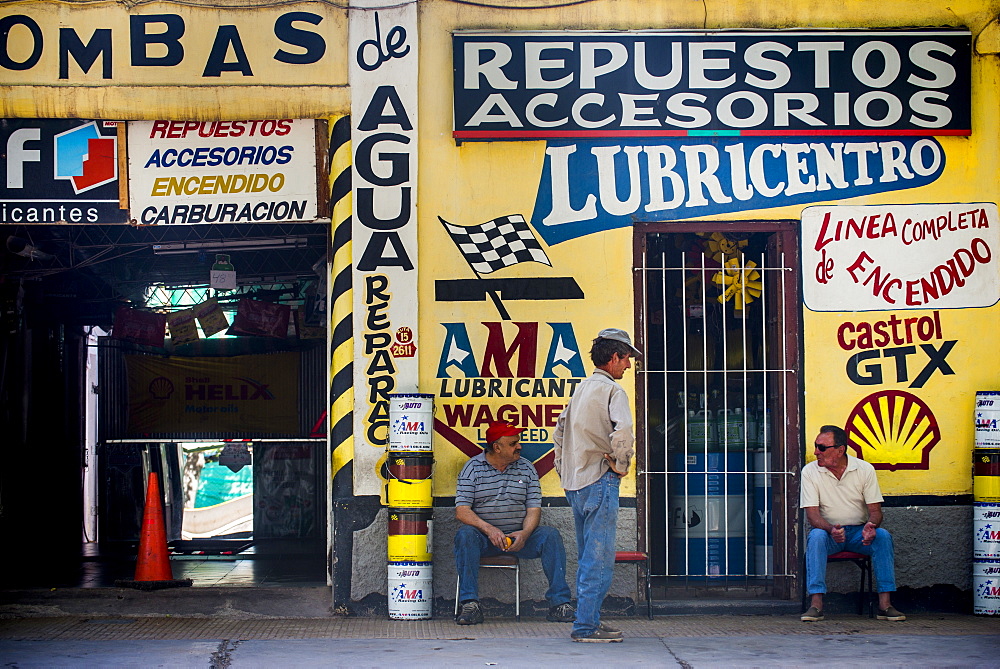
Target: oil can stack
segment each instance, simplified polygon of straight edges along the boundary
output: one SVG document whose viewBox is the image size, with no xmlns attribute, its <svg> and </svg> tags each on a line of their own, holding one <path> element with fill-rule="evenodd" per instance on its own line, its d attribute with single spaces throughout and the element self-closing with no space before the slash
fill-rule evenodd
<svg viewBox="0 0 1000 669">
<path fill-rule="evenodd" d="M 433 395 L 427 394 L 390 394 L 388 451 L 386 456 L 388 521 L 388 606 L 390 618 L 414 620 L 431 618 L 433 567 L 432 563 L 433 515 L 432 479 L 433 461 Z"/>
<path fill-rule="evenodd" d="M 974 613 L 978 615 L 1000 615 L 1000 391 L 983 391 L 977 393 L 975 411 L 975 447 L 973 451 L 973 569 Z"/>
</svg>

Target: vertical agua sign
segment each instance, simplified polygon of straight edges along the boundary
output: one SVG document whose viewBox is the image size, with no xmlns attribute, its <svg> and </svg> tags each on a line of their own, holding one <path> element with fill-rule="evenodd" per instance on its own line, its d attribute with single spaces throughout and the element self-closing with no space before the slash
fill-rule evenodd
<svg viewBox="0 0 1000 669">
<path fill-rule="evenodd" d="M 417 237 L 416 224 L 417 130 L 416 126 L 418 58 L 416 2 L 390 8 L 373 9 L 386 3 L 375 0 L 352 2 L 349 20 L 349 42 L 353 163 L 352 167 L 355 363 L 354 370 L 355 494 L 379 494 L 382 484 L 377 469 L 389 437 L 389 394 L 418 391 L 417 291 Z"/>
</svg>

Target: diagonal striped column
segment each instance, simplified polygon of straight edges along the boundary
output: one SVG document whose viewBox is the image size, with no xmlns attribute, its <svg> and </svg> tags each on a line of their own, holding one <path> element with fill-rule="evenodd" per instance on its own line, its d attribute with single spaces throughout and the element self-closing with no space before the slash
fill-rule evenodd
<svg viewBox="0 0 1000 669">
<path fill-rule="evenodd" d="M 341 477 L 336 476 L 354 459 L 353 432 L 353 330 L 352 251 L 351 136 L 350 115 L 331 118 L 330 157 L 329 171 L 331 187 L 330 203 L 332 226 L 332 265 L 330 281 L 330 322 L 329 333 L 331 370 L 330 405 L 329 413 L 332 457 L 331 473 L 334 479 L 334 497 L 347 497 L 353 494 L 352 476 L 350 466 Z"/>
</svg>

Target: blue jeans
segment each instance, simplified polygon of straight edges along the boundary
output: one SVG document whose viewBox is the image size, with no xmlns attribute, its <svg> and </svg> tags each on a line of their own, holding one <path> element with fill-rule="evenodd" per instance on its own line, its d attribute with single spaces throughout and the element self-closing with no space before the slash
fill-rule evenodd
<svg viewBox="0 0 1000 669">
<path fill-rule="evenodd" d="M 619 505 L 620 477 L 609 470 L 597 481 L 579 490 L 566 490 L 566 497 L 573 511 L 578 549 L 577 594 L 578 601 L 573 631 L 575 636 L 589 636 L 597 630 L 600 623 L 600 609 L 612 582 L 615 553 L 616 525 Z"/>
<path fill-rule="evenodd" d="M 545 526 L 538 526 L 527 539 L 523 548 L 510 554 L 522 559 L 541 558 L 542 567 L 549 584 L 546 597 L 552 607 L 571 601 L 570 592 L 566 579 L 566 562 L 564 546 L 559 532 L 553 528 Z M 478 599 L 478 579 L 480 558 L 509 554 L 496 548 L 482 532 L 468 525 L 461 524 L 456 534 L 454 544 L 454 551 L 456 566 L 460 580 L 459 602 Z"/>
<path fill-rule="evenodd" d="M 878 528 L 873 542 L 866 547 L 862 542 L 862 533 L 863 525 L 844 526 L 845 534 L 845 543 L 835 543 L 829 533 L 824 530 L 813 528 L 807 537 L 806 560 L 807 595 L 826 593 L 826 569 L 828 555 L 842 551 L 850 551 L 871 556 L 876 581 L 875 588 L 876 592 L 894 592 L 896 588 L 894 569 L 894 549 L 892 537 L 886 530 Z"/>
</svg>

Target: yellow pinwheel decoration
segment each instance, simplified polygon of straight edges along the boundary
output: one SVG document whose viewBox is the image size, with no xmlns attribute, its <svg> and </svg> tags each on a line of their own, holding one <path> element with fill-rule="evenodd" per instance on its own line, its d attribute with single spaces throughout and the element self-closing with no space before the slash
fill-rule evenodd
<svg viewBox="0 0 1000 669">
<path fill-rule="evenodd" d="M 741 312 L 745 305 L 762 294 L 761 273 L 755 269 L 757 265 L 752 261 L 748 261 L 741 265 L 739 258 L 732 258 L 725 263 L 722 270 L 713 276 L 713 282 L 720 285 L 722 293 L 718 298 L 719 303 L 724 303 L 732 298 L 734 308 L 737 312 Z"/>
<path fill-rule="evenodd" d="M 731 239 L 721 232 L 716 231 L 712 233 L 704 243 L 707 254 L 721 264 L 725 263 L 729 260 L 739 258 L 740 250 L 748 245 L 748 240 L 744 239 L 740 240 Z"/>
</svg>

